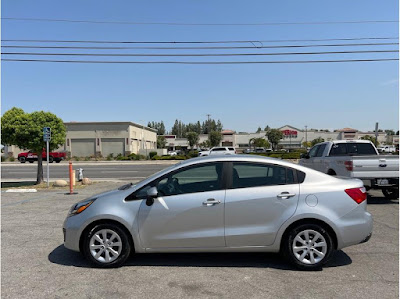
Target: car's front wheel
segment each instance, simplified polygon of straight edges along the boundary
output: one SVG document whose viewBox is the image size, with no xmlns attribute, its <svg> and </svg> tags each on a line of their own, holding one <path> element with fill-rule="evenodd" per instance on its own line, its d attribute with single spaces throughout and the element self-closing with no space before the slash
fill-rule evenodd
<svg viewBox="0 0 400 299">
<path fill-rule="evenodd" d="M 22 156 L 18 158 L 21 163 L 25 163 L 26 162 L 26 158 L 23 156 Z"/>
<path fill-rule="evenodd" d="M 304 270 L 319 270 L 330 258 L 334 249 L 332 239 L 328 231 L 319 225 L 315 224 L 304 224 L 296 227 L 289 232 L 285 241 L 284 241 L 282 250 L 286 258 L 294 265 L 298 268 Z"/>
<path fill-rule="evenodd" d="M 131 247 L 128 236 L 123 229 L 114 224 L 100 224 L 95 226 L 87 232 L 83 244 L 83 254 L 93 265 L 100 267 L 118 267 L 122 265 L 130 255 Z"/>
</svg>

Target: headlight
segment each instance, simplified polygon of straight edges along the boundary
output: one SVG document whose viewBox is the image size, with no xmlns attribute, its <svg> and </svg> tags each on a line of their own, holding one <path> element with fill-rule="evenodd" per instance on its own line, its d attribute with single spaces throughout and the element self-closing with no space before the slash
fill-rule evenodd
<svg viewBox="0 0 400 299">
<path fill-rule="evenodd" d="M 69 216 L 71 216 L 79 214 L 89 207 L 96 199 L 97 198 L 93 198 L 83 201 L 79 202 L 73 206 L 72 207 L 69 212 L 68 215 Z"/>
</svg>

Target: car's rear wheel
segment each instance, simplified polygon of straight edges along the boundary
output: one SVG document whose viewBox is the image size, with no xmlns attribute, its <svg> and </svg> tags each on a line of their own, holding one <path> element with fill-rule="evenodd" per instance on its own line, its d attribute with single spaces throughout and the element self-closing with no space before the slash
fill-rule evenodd
<svg viewBox="0 0 400 299">
<path fill-rule="evenodd" d="M 331 257 L 333 250 L 333 245 L 332 238 L 329 233 L 322 226 L 315 224 L 302 224 L 290 231 L 283 245 L 282 249 L 285 256 L 290 262 L 298 268 L 304 270 L 319 270 Z"/>
<path fill-rule="evenodd" d="M 53 163 L 54 159 L 52 156 L 49 156 L 49 163 Z"/>
<path fill-rule="evenodd" d="M 118 267 L 122 265 L 130 255 L 131 247 L 128 236 L 123 229 L 114 224 L 100 224 L 95 226 L 87 232 L 86 236 L 84 236 L 83 249 L 83 254 L 92 264 L 98 267 Z"/>
<path fill-rule="evenodd" d="M 26 162 L 26 158 L 22 156 L 23 157 L 18 158 L 21 163 L 25 163 Z"/>
<path fill-rule="evenodd" d="M 383 191 L 382 192 L 385 197 L 385 198 L 390 199 L 398 199 L 399 197 L 399 190 L 394 188 L 391 189 L 385 188 L 381 190 Z"/>
<path fill-rule="evenodd" d="M 33 163 L 35 161 L 33 160 L 29 160 L 29 163 Z"/>
</svg>

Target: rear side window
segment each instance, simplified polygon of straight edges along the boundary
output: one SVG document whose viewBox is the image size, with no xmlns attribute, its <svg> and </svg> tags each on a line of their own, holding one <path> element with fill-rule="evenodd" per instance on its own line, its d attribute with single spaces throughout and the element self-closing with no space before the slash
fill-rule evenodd
<svg viewBox="0 0 400 299">
<path fill-rule="evenodd" d="M 224 151 L 227 149 L 223 148 L 215 148 L 211 151 Z"/>
<path fill-rule="evenodd" d="M 269 165 L 245 163 L 233 163 L 232 176 L 232 189 L 276 185 L 295 184 L 296 182 L 294 172 L 292 169 L 287 168 L 280 166 L 269 164 Z"/>
<path fill-rule="evenodd" d="M 230 147 L 229 146 L 228 150 L 232 151 L 236 150 L 234 148 Z"/>
</svg>

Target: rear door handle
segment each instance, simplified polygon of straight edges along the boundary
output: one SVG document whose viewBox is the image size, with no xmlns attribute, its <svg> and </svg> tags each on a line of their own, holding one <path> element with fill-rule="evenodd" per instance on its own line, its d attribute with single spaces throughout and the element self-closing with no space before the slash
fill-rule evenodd
<svg viewBox="0 0 400 299">
<path fill-rule="evenodd" d="M 281 199 L 286 199 L 292 197 L 294 197 L 296 194 L 291 193 L 287 192 L 282 192 L 282 193 L 277 195 L 278 198 Z"/>
<path fill-rule="evenodd" d="M 217 200 L 211 198 L 209 199 L 208 200 L 203 202 L 203 205 L 208 206 L 212 206 L 218 204 L 222 203 L 221 202 Z"/>
</svg>

